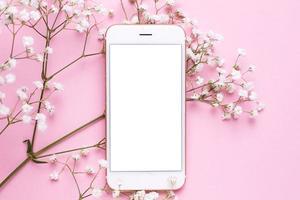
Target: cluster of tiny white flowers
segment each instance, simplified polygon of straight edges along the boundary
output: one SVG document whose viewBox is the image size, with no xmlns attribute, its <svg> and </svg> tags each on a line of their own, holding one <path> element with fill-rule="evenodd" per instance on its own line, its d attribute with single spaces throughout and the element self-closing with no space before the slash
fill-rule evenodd
<svg viewBox="0 0 300 200">
<path fill-rule="evenodd" d="M 55 109 L 54 105 L 50 103 L 48 99 L 53 92 L 63 90 L 63 84 L 56 82 L 52 82 L 54 83 L 49 82 L 45 87 L 49 90 L 49 94 L 47 98 L 41 100 L 42 106 L 39 112 L 35 110 L 34 106 L 37 102 L 32 100 L 31 98 L 36 91 L 43 89 L 44 85 L 41 81 L 33 81 L 34 88 L 35 88 L 33 92 L 29 92 L 28 87 L 22 86 L 16 90 L 16 95 L 18 99 L 18 102 L 21 102 L 20 107 L 20 111 L 13 117 L 14 112 L 17 107 L 13 108 L 15 109 L 10 108 L 4 104 L 4 99 L 6 98 L 6 94 L 0 91 L 0 117 L 6 117 L 11 116 L 12 120 L 10 123 L 21 121 L 25 124 L 30 124 L 34 119 L 37 123 L 37 129 L 42 132 L 47 129 L 47 117 L 43 110 L 50 115 L 54 113 Z"/>
<path fill-rule="evenodd" d="M 90 151 L 89 148 L 91 147 L 83 147 L 82 150 L 76 151 L 73 153 L 68 153 L 64 155 L 59 156 L 56 154 L 48 155 L 48 160 L 47 162 L 55 168 L 49 175 L 49 180 L 55 182 L 59 181 L 60 174 L 67 169 L 69 173 L 72 173 L 72 177 L 77 178 L 77 174 L 85 174 L 92 178 L 90 186 L 85 192 L 89 192 L 88 195 L 93 197 L 98 198 L 102 196 L 104 192 L 106 193 L 109 191 L 105 189 L 106 186 L 102 187 L 94 186 L 94 181 L 98 175 L 100 170 L 105 170 L 108 166 L 108 162 L 104 159 L 99 159 L 97 167 L 94 168 L 93 165 L 86 165 L 81 171 L 79 168 L 81 161 L 83 164 L 87 160 L 82 161 L 82 156 L 87 157 Z M 143 195 L 145 200 L 153 200 L 157 199 L 155 193 L 148 193 Z M 118 198 L 121 193 L 119 190 L 112 190 L 111 194 L 113 198 Z M 68 158 L 65 160 L 66 156 Z"/>
<path fill-rule="evenodd" d="M 189 44 L 190 48 L 187 52 L 194 55 L 187 55 L 187 66 L 189 82 L 191 83 L 192 87 L 188 91 L 191 100 L 202 101 L 208 103 L 214 107 L 220 107 L 223 113 L 222 117 L 224 120 L 233 118 L 236 119 L 240 117 L 242 113 L 247 113 L 252 118 L 257 116 L 264 108 L 263 103 L 259 102 L 257 93 L 254 90 L 254 84 L 246 80 L 245 76 L 247 73 L 254 72 L 256 68 L 255 65 L 251 65 L 243 72 L 238 64 L 238 59 L 242 56 L 246 56 L 246 51 L 243 49 L 238 49 L 237 54 L 237 61 L 228 73 L 225 67 L 223 67 L 224 63 L 223 61 L 221 66 L 218 62 L 213 63 L 211 60 L 218 60 L 219 57 L 213 54 L 213 49 L 202 48 L 198 45 L 193 49 L 193 38 Z M 208 80 L 204 82 L 200 74 L 203 72 L 195 67 L 199 62 L 207 66 L 213 66 L 216 71 L 216 77 Z M 242 104 L 247 102 L 253 102 L 254 109 L 250 110 L 243 110 Z M 237 100 L 230 102 L 225 102 L 225 97 L 235 95 L 237 96 Z M 194 38 L 200 45 L 204 46 L 205 43 L 199 43 L 199 38 Z M 200 40 L 206 41 L 208 40 L 202 39 Z M 214 48 L 212 45 L 210 48 Z"/>
<path fill-rule="evenodd" d="M 182 26 L 186 31 L 186 61 L 187 87 L 187 100 L 204 102 L 209 104 L 215 108 L 219 108 L 222 112 L 222 119 L 236 119 L 240 117 L 242 113 L 246 113 L 252 118 L 264 109 L 264 104 L 258 101 L 258 96 L 254 89 L 253 83 L 246 80 L 246 74 L 256 71 L 256 65 L 251 65 L 243 71 L 237 60 L 246 55 L 246 50 L 242 48 L 237 49 L 236 61 L 229 70 L 225 65 L 225 59 L 215 53 L 216 45 L 225 39 L 222 35 L 212 31 L 204 32 L 197 28 L 197 22 L 185 16 L 183 12 L 177 8 L 175 0 L 168 0 L 164 1 L 155 1 L 156 7 L 153 15 L 147 3 L 138 4 L 137 11 L 131 18 L 124 21 L 125 24 L 177 24 Z M 207 70 L 215 70 L 215 77 L 211 78 L 204 78 L 204 71 Z M 252 101 L 253 110 L 244 110 L 243 105 Z M 231 102 L 225 97 L 237 95 L 237 100 Z M 137 1 L 131 1 L 134 5 Z"/>
<path fill-rule="evenodd" d="M 107 160 L 102 159 L 98 161 L 100 168 L 102 168 L 106 169 L 108 167 L 108 163 Z"/>
<path fill-rule="evenodd" d="M 133 194 L 132 197 L 133 200 L 157 200 L 159 198 L 159 194 L 156 192 L 149 192 L 147 193 L 143 190 L 139 191 L 138 191 Z"/>
<path fill-rule="evenodd" d="M 69 28 L 73 29 L 81 33 L 87 32 L 95 22 L 93 20 L 97 17 L 112 17 L 114 13 L 113 9 L 108 9 L 106 8 L 101 4 L 95 1 L 71 0 L 69 0 L 63 5 L 62 10 L 67 16 L 69 20 L 67 24 Z M 54 4 L 51 9 L 53 13 L 57 13 L 58 12 L 58 8 L 56 8 Z"/>
<path fill-rule="evenodd" d="M 53 172 L 49 175 L 50 180 L 53 181 L 58 181 L 59 179 L 59 172 L 55 171 Z"/>
<path fill-rule="evenodd" d="M 187 93 L 187 97 L 189 101 L 199 101 L 207 103 L 216 108 L 220 108 L 222 112 L 222 119 L 226 120 L 229 119 L 236 119 L 240 117 L 242 113 L 246 113 L 252 118 L 264 109 L 263 103 L 259 102 L 257 93 L 254 90 L 254 84 L 246 80 L 246 74 L 255 71 L 256 67 L 255 65 L 251 65 L 243 71 L 242 68 L 238 63 L 239 59 L 244 56 L 246 56 L 246 50 L 241 48 L 237 49 L 236 61 L 229 70 L 225 66 L 225 59 L 215 54 L 216 44 L 223 40 L 223 36 L 212 31 L 205 33 L 201 32 L 195 25 L 191 24 L 191 34 L 186 36 L 186 46 L 187 44 L 186 55 L 187 59 L 186 64 L 188 86 Z M 204 71 L 205 67 L 208 70 L 215 70 L 215 77 L 208 79 L 205 81 L 201 74 L 205 73 Z M 245 110 L 242 105 L 247 103 L 252 102 L 253 108 L 252 110 Z M 235 96 L 238 98 L 234 101 L 226 100 L 228 96 Z"/>
</svg>

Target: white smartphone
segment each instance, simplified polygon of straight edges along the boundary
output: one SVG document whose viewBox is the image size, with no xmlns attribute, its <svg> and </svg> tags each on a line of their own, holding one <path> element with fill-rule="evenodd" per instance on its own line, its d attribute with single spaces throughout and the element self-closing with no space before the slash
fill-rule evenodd
<svg viewBox="0 0 300 200">
<path fill-rule="evenodd" d="M 173 25 L 115 25 L 108 29 L 106 35 L 106 112 L 107 158 L 109 165 L 107 172 L 107 182 L 111 188 L 119 190 L 171 190 L 179 189 L 185 182 L 185 33 L 180 27 Z"/>
</svg>

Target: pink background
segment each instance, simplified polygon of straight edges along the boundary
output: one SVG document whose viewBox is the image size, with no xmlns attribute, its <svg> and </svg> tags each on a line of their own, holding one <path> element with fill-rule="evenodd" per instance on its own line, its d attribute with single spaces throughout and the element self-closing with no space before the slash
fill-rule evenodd
<svg viewBox="0 0 300 200">
<path fill-rule="evenodd" d="M 188 16 L 198 19 L 200 28 L 205 31 L 211 29 L 224 35 L 225 40 L 219 47 L 220 54 L 224 56 L 228 64 L 232 63 L 238 47 L 246 48 L 248 56 L 241 61 L 246 65 L 254 63 L 257 67 L 257 71 L 253 79 L 256 84 L 256 89 L 262 99 L 267 105 L 267 109 L 255 120 L 250 120 L 243 118 L 237 121 L 225 122 L 220 120 L 220 113 L 211 110 L 208 106 L 195 103 L 189 103 L 187 113 L 187 180 L 183 189 L 178 192 L 180 199 L 229 200 L 300 200 L 300 153 L 299 149 L 300 143 L 299 103 L 300 99 L 300 91 L 298 87 L 300 68 L 300 52 L 299 47 L 300 23 L 300 2 L 296 0 L 266 0 L 262 1 L 254 0 L 250 1 L 230 0 L 225 1 L 217 0 L 202 1 L 196 0 L 181 0 L 181 6 Z M 49 124 L 50 128 L 45 134 L 38 133 L 35 149 L 39 149 L 60 136 L 101 113 L 104 108 L 104 63 L 97 58 L 91 58 L 79 63 L 57 78 L 65 85 L 65 91 L 53 97 L 51 101 L 56 104 L 56 113 L 50 120 Z M 0 199 L 7 200 L 30 199 L 36 200 L 41 199 L 47 200 L 54 199 L 77 199 L 77 194 L 73 181 L 67 173 L 63 174 L 59 182 L 53 183 L 49 181 L 48 174 L 56 167 L 28 164 L 0 193 Z M 31 137 L 32 127 L 24 125 L 19 125 L 9 129 L 0 139 L 0 181 L 25 157 L 25 146 L 21 141 Z M 77 45 L 80 36 L 71 34 L 63 40 L 57 40 L 53 43 L 55 59 L 50 62 L 52 72 L 62 65 L 78 55 L 80 49 Z M 96 125 L 92 126 L 51 151 L 92 144 L 104 135 L 104 120 Z M 26 65 L 17 67 L 16 72 L 18 81 L 16 85 L 30 85 L 32 81 L 38 79 L 39 68 L 37 64 L 29 61 Z M 0 36 L 1 52 L 1 60 L 6 57 L 8 52 L 2 52 L 7 45 L 8 38 L 3 32 Z M 110 5 L 118 13 L 114 20 L 117 22 L 120 17 L 120 11 L 119 1 L 110 2 L 106 0 L 104 5 Z M 95 157 L 104 157 L 104 152 L 97 151 L 97 155 L 81 162 L 93 164 Z M 93 49 L 97 48 L 96 43 L 91 43 Z M 42 42 L 37 42 L 35 46 L 42 46 Z M 87 177 L 82 180 L 88 183 Z M 8 88 L 13 91 L 14 87 Z"/>
</svg>

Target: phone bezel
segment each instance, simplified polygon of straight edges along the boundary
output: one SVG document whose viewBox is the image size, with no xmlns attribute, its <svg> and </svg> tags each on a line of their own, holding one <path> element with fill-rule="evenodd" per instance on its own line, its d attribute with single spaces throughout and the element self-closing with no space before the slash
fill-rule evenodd
<svg viewBox="0 0 300 200">
<path fill-rule="evenodd" d="M 185 155 L 185 122 L 186 118 L 185 109 L 185 34 L 182 28 L 176 25 L 116 25 L 109 27 L 106 33 L 106 108 L 106 158 L 110 164 L 110 139 L 109 135 L 110 131 L 109 100 L 109 69 L 110 63 L 109 48 L 111 44 L 180 44 L 182 49 L 182 124 L 182 171 L 147 171 L 125 172 L 119 172 L 111 171 L 109 165 L 107 171 L 107 183 L 112 189 L 119 190 L 175 190 L 181 188 L 185 181 L 185 172 L 186 168 Z"/>
</svg>

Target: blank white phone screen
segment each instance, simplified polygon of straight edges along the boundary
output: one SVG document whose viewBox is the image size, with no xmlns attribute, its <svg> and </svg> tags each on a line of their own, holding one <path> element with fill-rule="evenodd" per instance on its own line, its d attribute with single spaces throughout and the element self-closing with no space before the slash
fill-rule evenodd
<svg viewBox="0 0 300 200">
<path fill-rule="evenodd" d="M 114 44 L 110 44 L 109 57 L 110 61 L 109 72 L 109 98 L 110 104 L 109 108 L 110 124 L 110 171 L 180 171 L 182 168 L 182 72 L 182 45 L 178 44 L 156 45 L 142 44 L 136 45 Z"/>
</svg>

